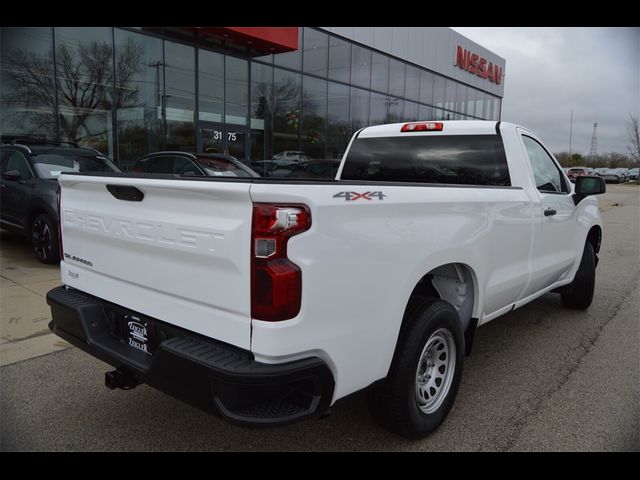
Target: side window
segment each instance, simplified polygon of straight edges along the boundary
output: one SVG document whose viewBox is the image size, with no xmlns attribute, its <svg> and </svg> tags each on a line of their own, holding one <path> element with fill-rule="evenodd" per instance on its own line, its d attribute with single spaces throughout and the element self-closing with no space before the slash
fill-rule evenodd
<svg viewBox="0 0 640 480">
<path fill-rule="evenodd" d="M 22 153 L 14 150 L 14 151 L 7 152 L 6 156 L 3 160 L 3 165 L 4 169 L 2 173 L 13 170 L 17 170 L 20 174 L 23 180 L 27 180 L 33 178 L 33 175 L 26 159 Z"/>
<path fill-rule="evenodd" d="M 560 171 L 551 157 L 541 145 L 537 141 L 530 137 L 523 135 L 522 137 L 533 171 L 537 189 L 542 192 L 553 193 L 568 193 L 568 189 L 566 186 Z"/>
</svg>

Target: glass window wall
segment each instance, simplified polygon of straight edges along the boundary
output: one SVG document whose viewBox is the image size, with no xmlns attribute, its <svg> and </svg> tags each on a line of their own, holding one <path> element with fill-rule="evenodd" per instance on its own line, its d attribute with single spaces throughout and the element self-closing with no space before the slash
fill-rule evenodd
<svg viewBox="0 0 640 480">
<path fill-rule="evenodd" d="M 285 70 L 274 68 L 274 106 L 273 129 L 273 149 L 274 155 L 286 151 L 299 151 L 300 102 L 301 98 L 301 74 Z"/>
<path fill-rule="evenodd" d="M 67 141 L 94 148 L 112 157 L 115 153 L 113 141 L 113 118 L 112 114 L 114 85 L 114 63 L 112 29 L 105 27 L 83 27 L 63 28 L 55 27 L 55 33 L 56 53 L 55 51 L 57 84 L 59 136 L 61 140 Z M 120 55 L 118 59 L 121 63 L 115 67 L 121 78 L 132 75 L 136 64 L 125 56 Z"/>
<path fill-rule="evenodd" d="M 0 31 L 0 104 L 0 130 L 3 135 L 20 135 L 50 139 L 57 139 L 56 122 L 56 93 L 54 79 L 53 40 L 53 28 L 27 28 L 3 27 Z"/>
<path fill-rule="evenodd" d="M 327 127 L 327 135 L 326 158 L 335 159 L 341 159 L 350 138 L 349 119 L 349 87 L 344 85 L 328 81 Z"/>
<path fill-rule="evenodd" d="M 371 63 L 372 53 L 369 49 L 355 45 L 352 48 L 351 82 L 354 85 L 365 88 L 370 88 L 371 80 Z"/>
<path fill-rule="evenodd" d="M 224 79 L 224 55 L 218 53 L 200 49 L 199 52 L 199 86 L 199 119 L 203 121 L 216 122 L 222 122 L 224 113 L 224 90 L 225 86 Z"/>
<path fill-rule="evenodd" d="M 145 35 L 115 28 L 115 51 L 116 65 L 120 66 L 116 71 L 116 104 L 118 144 L 118 162 L 125 169 L 129 168 L 137 158 L 151 152 L 160 150 L 163 137 L 162 97 L 164 93 L 163 57 L 162 40 Z"/>
<path fill-rule="evenodd" d="M 312 28 L 304 28 L 304 40 L 303 69 L 304 73 L 312 74 L 326 78 L 327 74 L 328 54 L 328 35 Z"/>
<path fill-rule="evenodd" d="M 374 52 L 372 54 L 371 83 L 371 89 L 385 94 L 389 92 L 389 72 L 390 58 L 385 55 Z"/>
<path fill-rule="evenodd" d="M 325 135 L 327 111 L 327 81 L 319 79 L 313 77 L 303 76 L 302 105 L 301 146 L 301 150 L 307 156 L 313 159 L 322 159 L 325 155 Z"/>
<path fill-rule="evenodd" d="M 350 79 L 351 63 L 351 43 L 329 35 L 329 78 L 332 80 L 349 83 Z"/>
<path fill-rule="evenodd" d="M 248 103 L 249 88 L 248 81 L 248 61 L 230 56 L 225 56 L 225 123 L 230 124 L 243 125 L 247 125 Z"/>
<path fill-rule="evenodd" d="M 195 51 L 193 47 L 168 41 L 164 41 L 165 55 L 165 109 L 166 131 L 166 149 L 171 150 L 195 151 L 195 131 L 194 122 L 195 100 Z"/>
<path fill-rule="evenodd" d="M 390 59 L 389 91 L 390 95 L 399 97 L 403 97 L 405 92 L 405 63 L 394 59 Z"/>
</svg>

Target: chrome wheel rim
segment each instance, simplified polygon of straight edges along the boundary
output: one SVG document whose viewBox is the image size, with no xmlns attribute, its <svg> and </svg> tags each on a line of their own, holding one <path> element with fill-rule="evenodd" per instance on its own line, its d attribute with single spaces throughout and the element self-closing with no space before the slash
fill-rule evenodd
<svg viewBox="0 0 640 480">
<path fill-rule="evenodd" d="M 431 414 L 439 408 L 449 392 L 454 376 L 456 364 L 456 348 L 453 336 L 449 330 L 442 328 L 434 332 L 427 341 L 419 358 L 415 379 L 415 396 L 419 409 L 426 414 Z"/>
<path fill-rule="evenodd" d="M 40 219 L 35 221 L 32 228 L 32 243 L 36 256 L 40 259 L 47 259 L 51 254 L 53 245 L 52 244 L 52 235 L 48 225 L 44 220 Z"/>
</svg>

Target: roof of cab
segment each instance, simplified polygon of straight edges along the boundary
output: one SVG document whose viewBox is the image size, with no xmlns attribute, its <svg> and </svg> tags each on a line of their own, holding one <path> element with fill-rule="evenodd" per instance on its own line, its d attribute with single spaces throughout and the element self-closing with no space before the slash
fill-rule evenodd
<svg viewBox="0 0 640 480">
<path fill-rule="evenodd" d="M 406 122 L 365 127 L 358 136 L 360 138 L 402 136 L 439 135 L 495 135 L 497 122 L 495 121 L 469 120 L 430 121 Z M 423 131 L 401 132 L 402 126 L 408 123 L 432 123 L 435 122 L 442 123 L 443 127 L 441 131 Z"/>
</svg>

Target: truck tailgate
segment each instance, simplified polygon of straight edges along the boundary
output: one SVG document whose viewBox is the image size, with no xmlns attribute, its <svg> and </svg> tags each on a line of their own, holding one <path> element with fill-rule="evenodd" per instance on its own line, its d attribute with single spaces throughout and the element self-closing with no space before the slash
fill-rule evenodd
<svg viewBox="0 0 640 480">
<path fill-rule="evenodd" d="M 250 246 L 252 207 L 249 191 L 250 183 L 125 177 L 61 175 L 61 219 L 64 257 L 61 263 L 61 274 L 63 283 L 132 310 L 246 349 L 250 349 Z M 126 196 L 135 189 L 145 196 L 139 202 Z"/>
</svg>

